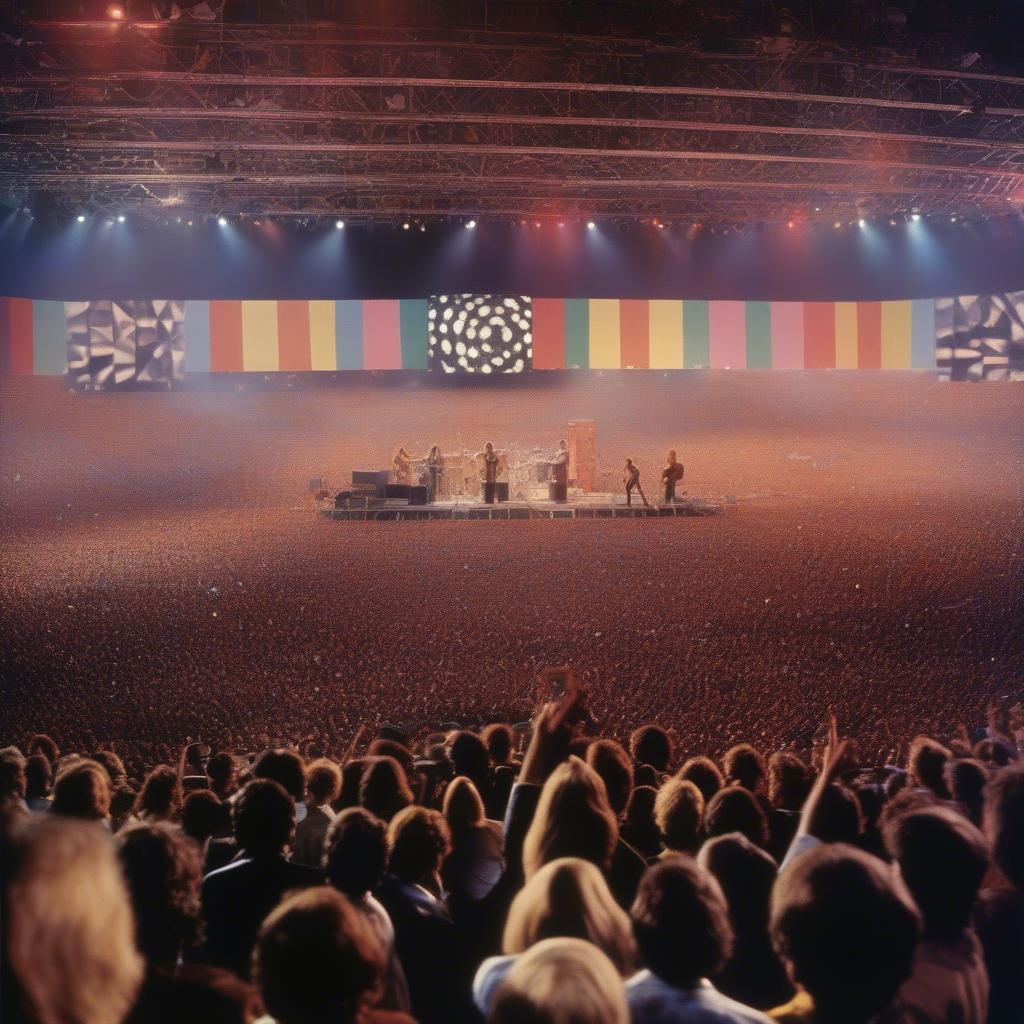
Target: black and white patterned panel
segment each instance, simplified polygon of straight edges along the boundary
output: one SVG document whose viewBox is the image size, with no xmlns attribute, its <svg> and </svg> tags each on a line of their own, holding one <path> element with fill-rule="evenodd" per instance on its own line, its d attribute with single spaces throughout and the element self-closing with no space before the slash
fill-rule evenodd
<svg viewBox="0 0 1024 1024">
<path fill-rule="evenodd" d="M 1024 292 L 936 299 L 936 360 L 940 378 L 953 381 L 1006 380 L 1024 381 Z"/>
<path fill-rule="evenodd" d="M 461 294 L 431 296 L 428 305 L 428 370 L 446 373 L 495 374 L 522 373 L 532 368 L 532 301 L 526 296 Z"/>
<path fill-rule="evenodd" d="M 100 390 L 133 385 L 169 385 L 184 378 L 184 303 L 172 300 L 94 300 L 65 303 L 69 376 L 76 386 Z"/>
</svg>

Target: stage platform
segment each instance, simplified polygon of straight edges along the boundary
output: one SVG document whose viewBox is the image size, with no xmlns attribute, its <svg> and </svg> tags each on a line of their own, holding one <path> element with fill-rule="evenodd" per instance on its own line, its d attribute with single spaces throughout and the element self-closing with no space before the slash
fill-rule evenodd
<svg viewBox="0 0 1024 1024">
<path fill-rule="evenodd" d="M 319 514 L 334 520 L 347 521 L 403 522 L 427 520 L 499 520 L 643 518 L 685 518 L 714 515 L 721 512 L 721 505 L 695 498 L 680 499 L 673 505 L 645 507 L 641 504 L 630 506 L 609 500 L 607 495 L 600 501 L 578 499 L 563 503 L 540 501 L 511 501 L 488 505 L 482 502 L 439 502 L 428 505 L 413 506 L 403 501 L 387 501 L 362 507 L 335 508 L 332 504 L 320 504 Z"/>
</svg>

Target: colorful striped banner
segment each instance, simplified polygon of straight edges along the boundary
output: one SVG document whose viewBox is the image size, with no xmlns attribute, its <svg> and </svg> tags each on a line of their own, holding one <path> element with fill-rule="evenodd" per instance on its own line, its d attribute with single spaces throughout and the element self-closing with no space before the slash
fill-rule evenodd
<svg viewBox="0 0 1024 1024">
<path fill-rule="evenodd" d="M 935 369 L 936 300 L 844 302 L 786 302 L 658 299 L 536 298 L 532 300 L 533 369 L 551 369 Z M 428 299 L 374 300 L 200 300 L 185 303 L 185 372 L 291 372 L 359 370 L 426 370 L 428 347 Z M 62 302 L 0 297 L 0 375 L 64 374 L 67 363 L 67 335 Z"/>
</svg>

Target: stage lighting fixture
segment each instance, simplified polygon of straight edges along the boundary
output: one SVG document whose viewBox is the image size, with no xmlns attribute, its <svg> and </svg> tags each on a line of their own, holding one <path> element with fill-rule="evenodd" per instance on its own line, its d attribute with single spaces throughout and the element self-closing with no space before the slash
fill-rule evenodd
<svg viewBox="0 0 1024 1024">
<path fill-rule="evenodd" d="M 788 220 L 787 226 L 789 229 L 793 229 L 795 225 L 794 221 L 790 220 L 789 222 Z"/>
<path fill-rule="evenodd" d="M 564 228 L 564 221 L 559 221 L 558 223 L 558 227 L 560 228 Z"/>
<path fill-rule="evenodd" d="M 840 221 L 836 221 L 834 224 L 834 228 L 838 230 L 842 227 L 842 225 Z"/>
<path fill-rule="evenodd" d="M 193 222 L 192 220 L 188 220 L 186 225 L 190 227 L 193 226 Z"/>
<path fill-rule="evenodd" d="M 125 16 L 125 8 L 118 4 L 112 4 L 107 9 L 107 16 L 113 20 L 122 20 Z"/>
<path fill-rule="evenodd" d="M 335 221 L 335 228 L 339 230 L 343 229 L 345 225 L 344 221 L 339 219 Z"/>
<path fill-rule="evenodd" d="M 865 227 L 867 222 L 866 222 L 865 218 L 860 218 L 858 221 L 859 226 L 863 228 Z"/>
<path fill-rule="evenodd" d="M 912 215 L 912 220 L 916 222 L 920 221 L 921 217 L 920 213 L 916 212 L 915 211 Z"/>
<path fill-rule="evenodd" d="M 227 219 L 221 215 L 218 219 L 218 224 L 222 227 L 227 226 Z"/>
<path fill-rule="evenodd" d="M 410 225 L 408 222 L 404 222 L 402 226 L 403 230 L 409 231 L 408 230 L 410 229 Z"/>
<path fill-rule="evenodd" d="M 76 219 L 78 223 L 84 223 L 86 218 L 83 214 L 79 214 Z"/>
<path fill-rule="evenodd" d="M 957 222 L 957 218 L 954 214 L 950 217 L 950 221 L 953 223 Z"/>
<path fill-rule="evenodd" d="M 476 225 L 475 219 L 471 219 L 465 225 L 467 229 L 475 229 Z"/>
<path fill-rule="evenodd" d="M 595 222 L 591 221 L 587 221 L 587 226 L 588 230 L 595 230 L 596 226 Z"/>
<path fill-rule="evenodd" d="M 117 220 L 118 223 L 124 223 L 126 219 L 124 214 L 120 214 L 122 215 L 118 215 Z"/>
</svg>

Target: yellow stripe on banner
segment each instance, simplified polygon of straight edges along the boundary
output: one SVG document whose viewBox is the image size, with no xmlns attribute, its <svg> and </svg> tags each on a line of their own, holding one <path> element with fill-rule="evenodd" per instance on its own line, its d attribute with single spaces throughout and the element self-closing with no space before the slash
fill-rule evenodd
<svg viewBox="0 0 1024 1024">
<path fill-rule="evenodd" d="M 243 300 L 242 305 L 243 364 L 244 371 L 277 371 L 279 367 L 276 302 L 271 300 Z"/>
<path fill-rule="evenodd" d="M 683 369 L 683 316 L 681 300 L 649 300 L 649 348 L 651 369 Z"/>
<path fill-rule="evenodd" d="M 835 302 L 836 368 L 843 369 L 858 369 L 858 321 L 857 304 L 853 302 Z"/>
<path fill-rule="evenodd" d="M 311 363 L 311 370 L 336 370 L 335 315 L 335 302 L 331 300 L 310 300 L 309 305 L 309 316 Z"/>
<path fill-rule="evenodd" d="M 883 369 L 905 369 L 911 367 L 912 311 L 912 305 L 910 301 L 882 301 L 882 353 L 881 364 Z"/>
<path fill-rule="evenodd" d="M 590 299 L 589 304 L 589 365 L 591 369 L 617 369 L 621 367 L 620 322 L 619 301 L 615 299 Z"/>
</svg>

